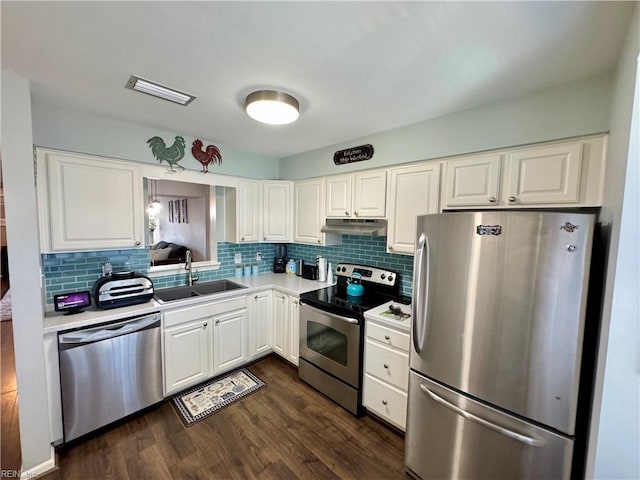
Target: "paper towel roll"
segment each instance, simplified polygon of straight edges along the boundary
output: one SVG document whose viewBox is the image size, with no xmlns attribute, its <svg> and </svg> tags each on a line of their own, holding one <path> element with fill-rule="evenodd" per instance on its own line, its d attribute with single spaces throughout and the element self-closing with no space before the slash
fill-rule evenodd
<svg viewBox="0 0 640 480">
<path fill-rule="evenodd" d="M 327 276 L 327 261 L 325 257 L 319 256 L 317 260 L 318 268 L 318 281 L 322 282 L 326 282 Z"/>
</svg>

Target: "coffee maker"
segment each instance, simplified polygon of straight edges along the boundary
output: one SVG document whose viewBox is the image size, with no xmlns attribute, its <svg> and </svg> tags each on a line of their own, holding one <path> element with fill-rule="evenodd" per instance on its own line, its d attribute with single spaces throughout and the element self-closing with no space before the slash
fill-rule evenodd
<svg viewBox="0 0 640 480">
<path fill-rule="evenodd" d="M 287 250 L 286 245 L 282 244 L 277 244 L 275 247 L 275 256 L 273 268 L 273 273 L 285 273 L 286 265 L 286 260 Z"/>
</svg>

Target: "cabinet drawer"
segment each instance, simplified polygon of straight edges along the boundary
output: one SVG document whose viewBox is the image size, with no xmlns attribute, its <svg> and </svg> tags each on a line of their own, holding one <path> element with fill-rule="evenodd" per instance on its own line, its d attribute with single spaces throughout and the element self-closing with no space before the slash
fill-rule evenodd
<svg viewBox="0 0 640 480">
<path fill-rule="evenodd" d="M 364 397 L 363 402 L 365 407 L 372 412 L 404 431 L 406 426 L 407 398 L 407 394 L 392 387 L 365 373 L 364 384 Z"/>
<path fill-rule="evenodd" d="M 196 305 L 168 310 L 164 312 L 164 326 L 165 328 L 180 324 L 184 322 L 207 317 L 218 314 L 247 308 L 246 296 L 241 296 L 233 299 L 202 303 Z"/>
<path fill-rule="evenodd" d="M 408 355 L 401 352 L 395 351 L 367 340 L 366 351 L 365 369 L 366 373 L 370 374 L 403 390 L 406 391 L 408 387 L 408 376 L 409 364 Z"/>
<path fill-rule="evenodd" d="M 410 337 L 408 333 L 401 332 L 375 324 L 376 323 L 368 322 L 366 327 L 367 333 L 367 337 L 388 345 L 399 349 L 408 353 L 410 342 Z"/>
</svg>

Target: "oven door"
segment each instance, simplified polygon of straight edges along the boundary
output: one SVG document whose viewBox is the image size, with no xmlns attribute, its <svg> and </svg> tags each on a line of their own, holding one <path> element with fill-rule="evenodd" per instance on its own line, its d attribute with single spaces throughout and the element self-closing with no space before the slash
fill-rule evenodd
<svg viewBox="0 0 640 480">
<path fill-rule="evenodd" d="M 300 338 L 299 353 L 300 357 L 356 388 L 360 387 L 360 324 L 358 320 L 341 316 L 320 310 L 303 303 L 300 310 Z"/>
</svg>

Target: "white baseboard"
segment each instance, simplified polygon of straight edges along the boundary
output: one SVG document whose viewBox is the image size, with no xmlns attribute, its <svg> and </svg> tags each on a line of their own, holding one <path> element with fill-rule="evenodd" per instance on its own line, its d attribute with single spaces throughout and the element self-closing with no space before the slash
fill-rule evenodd
<svg viewBox="0 0 640 480">
<path fill-rule="evenodd" d="M 39 476 L 49 472 L 56 468 L 56 459 L 55 448 L 51 445 L 51 454 L 50 458 L 38 465 L 30 469 L 22 471 L 20 476 L 21 480 L 27 480 L 34 479 Z"/>
</svg>

